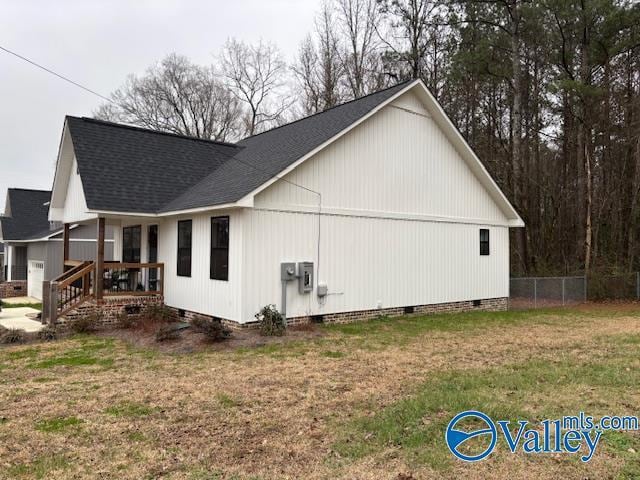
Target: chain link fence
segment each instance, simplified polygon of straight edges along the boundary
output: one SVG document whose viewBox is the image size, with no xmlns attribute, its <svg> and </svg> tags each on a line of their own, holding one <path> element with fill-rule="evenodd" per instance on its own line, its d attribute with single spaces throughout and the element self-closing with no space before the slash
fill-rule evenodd
<svg viewBox="0 0 640 480">
<path fill-rule="evenodd" d="M 624 274 L 615 275 L 579 276 L 555 277 L 526 277 L 510 279 L 510 297 L 509 304 L 511 309 L 524 309 L 565 306 L 578 304 L 590 300 L 594 301 L 611 300 L 640 300 L 640 271 Z"/>
<path fill-rule="evenodd" d="M 511 278 L 510 283 L 510 296 L 509 305 L 511 309 L 524 309 L 563 306 L 581 303 L 587 301 L 587 284 L 586 277 L 582 276 L 575 277 L 533 277 Z"/>
</svg>

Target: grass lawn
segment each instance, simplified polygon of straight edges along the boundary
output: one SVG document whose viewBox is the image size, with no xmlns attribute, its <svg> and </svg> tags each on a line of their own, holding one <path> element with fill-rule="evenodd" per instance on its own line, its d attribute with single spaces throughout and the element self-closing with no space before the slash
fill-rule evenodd
<svg viewBox="0 0 640 480">
<path fill-rule="evenodd" d="M 0 299 L 0 306 L 3 308 L 17 308 L 28 307 L 33 308 L 38 310 L 42 310 L 42 303 L 14 303 L 4 302 Z"/>
<path fill-rule="evenodd" d="M 584 464 L 574 455 L 510 453 L 502 442 L 488 459 L 470 466 L 454 459 L 444 444 L 444 431 L 449 420 L 461 410 L 478 409 L 497 419 L 538 421 L 585 411 L 592 415 L 637 415 L 640 399 L 640 305 L 595 305 L 562 310 L 468 314 L 388 319 L 350 325 L 321 327 L 321 337 L 250 348 L 171 355 L 102 336 L 80 336 L 57 342 L 0 349 L 0 478 L 24 478 L 313 479 L 532 478 L 640 478 L 640 435 L 633 433 L 606 433 L 590 463 Z"/>
</svg>

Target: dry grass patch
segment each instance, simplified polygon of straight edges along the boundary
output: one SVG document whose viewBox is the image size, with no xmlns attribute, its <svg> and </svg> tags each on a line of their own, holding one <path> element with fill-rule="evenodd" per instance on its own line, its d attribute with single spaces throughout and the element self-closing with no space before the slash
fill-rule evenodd
<svg viewBox="0 0 640 480">
<path fill-rule="evenodd" d="M 577 369 L 597 351 L 600 363 L 627 363 L 638 346 L 623 339 L 640 334 L 636 308 L 599 308 L 495 314 L 475 314 L 381 320 L 364 324 L 318 328 L 318 334 L 291 337 L 257 347 L 248 345 L 221 348 L 216 344 L 187 353 L 158 350 L 102 337 L 86 336 L 35 346 L 0 349 L 0 364 L 5 366 L 0 384 L 0 403 L 5 420 L 0 426 L 0 470 L 11 471 L 11 478 L 32 478 L 44 470 L 47 478 L 110 478 L 333 479 L 337 478 L 382 479 L 485 477 L 519 478 L 564 476 L 570 478 L 615 476 L 630 461 L 620 449 L 602 449 L 586 468 L 565 458 L 538 460 L 502 453 L 470 469 L 447 461 L 429 439 L 443 436 L 440 425 L 458 404 L 447 404 L 447 388 L 454 399 L 455 388 L 465 388 L 468 400 L 490 401 L 494 396 L 497 406 L 510 405 L 514 413 L 538 414 L 545 409 L 561 409 L 564 398 L 552 395 L 552 385 L 577 375 L 585 378 L 573 405 L 598 403 L 600 409 L 614 408 L 613 413 L 633 413 L 626 405 L 638 405 L 637 387 L 603 385 L 596 372 Z M 362 422 L 404 424 L 390 412 L 400 412 L 414 401 L 427 405 L 427 413 L 396 435 L 390 445 L 376 428 L 361 429 Z M 37 429 L 39 419 L 77 418 L 82 424 L 55 432 L 56 442 L 51 442 L 51 434 Z M 514 383 L 529 371 L 536 388 L 528 394 Z M 623 368 L 619 379 L 634 378 Z M 343 446 L 348 439 L 357 452 Z M 406 438 L 426 440 L 414 445 Z M 356 445 L 368 436 L 363 449 Z M 618 443 L 633 441 L 623 437 Z"/>
</svg>

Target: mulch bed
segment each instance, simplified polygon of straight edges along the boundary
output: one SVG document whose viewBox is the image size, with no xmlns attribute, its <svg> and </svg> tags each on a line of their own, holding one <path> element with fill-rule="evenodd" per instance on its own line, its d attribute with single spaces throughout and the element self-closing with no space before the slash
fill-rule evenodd
<svg viewBox="0 0 640 480">
<path fill-rule="evenodd" d="M 323 337 L 326 333 L 314 325 L 289 327 L 284 336 L 269 337 L 261 335 L 259 329 L 233 330 L 230 338 L 216 342 L 209 341 L 204 334 L 195 331 L 191 328 L 187 328 L 181 331 L 180 338 L 166 341 L 157 341 L 155 333 L 157 328 L 145 326 L 128 329 L 119 329 L 115 328 L 96 332 L 97 335 L 107 338 L 115 338 L 123 341 L 135 347 L 153 349 L 165 353 L 173 353 L 177 354 L 210 351 L 225 351 L 243 348 L 256 348 L 274 344 L 280 344 Z"/>
</svg>

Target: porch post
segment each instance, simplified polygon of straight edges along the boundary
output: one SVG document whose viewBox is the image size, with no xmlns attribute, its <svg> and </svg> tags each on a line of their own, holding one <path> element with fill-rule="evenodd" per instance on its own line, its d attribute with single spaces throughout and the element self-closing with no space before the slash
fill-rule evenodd
<svg viewBox="0 0 640 480">
<path fill-rule="evenodd" d="M 5 245 L 6 248 L 5 253 L 5 257 L 7 275 L 5 280 L 8 281 L 12 281 L 13 273 L 12 275 L 13 265 L 13 246 L 6 244 Z"/>
<path fill-rule="evenodd" d="M 62 271 L 64 272 L 66 268 L 66 263 L 69 259 L 69 252 L 70 230 L 70 225 L 67 223 L 64 224 L 63 239 L 63 266 Z"/>
<path fill-rule="evenodd" d="M 97 246 L 96 263 L 95 286 L 95 297 L 98 304 L 102 303 L 103 295 L 104 258 L 105 223 L 105 218 L 100 216 L 97 220 L 97 240 L 96 242 Z"/>
</svg>

